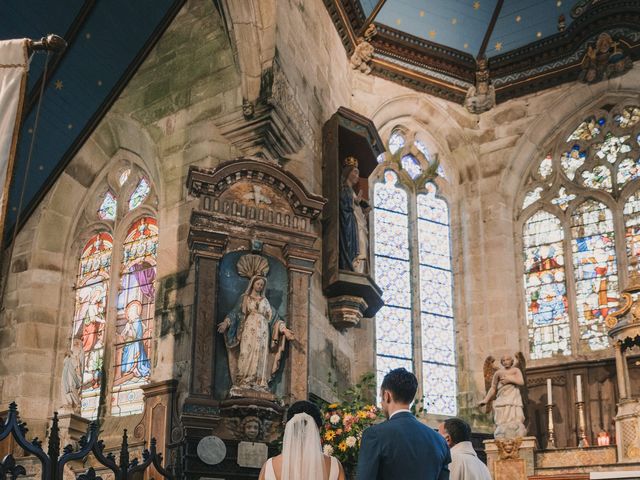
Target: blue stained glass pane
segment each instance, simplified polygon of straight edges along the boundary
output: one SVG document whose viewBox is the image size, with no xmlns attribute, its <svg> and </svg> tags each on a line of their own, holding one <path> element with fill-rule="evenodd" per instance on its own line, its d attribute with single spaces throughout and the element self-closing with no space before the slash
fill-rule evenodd
<svg viewBox="0 0 640 480">
<path fill-rule="evenodd" d="M 394 154 L 401 148 L 405 145 L 405 139 L 403 135 L 398 132 L 394 132 L 389 139 L 388 148 L 391 153 Z"/>
<path fill-rule="evenodd" d="M 409 260 L 408 239 L 408 218 L 406 214 L 387 211 L 377 207 L 374 212 L 375 251 L 376 255 L 391 257 L 399 259 Z"/>
<path fill-rule="evenodd" d="M 150 192 L 150 187 L 146 179 L 142 178 L 138 184 L 136 188 L 132 194 L 129 200 L 129 209 L 132 210 L 136 208 L 141 205 L 148 196 Z"/>
<path fill-rule="evenodd" d="M 116 218 L 117 206 L 117 200 L 111 192 L 106 192 L 104 199 L 98 211 L 98 215 L 100 219 L 107 220 L 113 220 Z"/>
<path fill-rule="evenodd" d="M 413 179 L 417 178 L 422 173 L 422 169 L 419 163 L 416 158 L 411 155 L 406 155 L 402 157 L 401 162 L 403 168 L 410 176 Z"/>
<path fill-rule="evenodd" d="M 454 321 L 452 317 L 435 315 L 423 312 L 421 314 L 422 329 L 423 361 L 433 363 L 448 365 L 455 365 L 455 334 Z"/>
<path fill-rule="evenodd" d="M 612 212 L 602 204 L 593 200 L 587 200 L 580 205 L 573 214 L 571 220 L 573 262 L 576 282 L 576 307 L 580 332 L 581 347 L 585 350 L 600 350 L 608 347 L 609 343 L 604 321 L 608 313 L 614 310 L 618 303 L 618 284 Z"/>
<path fill-rule="evenodd" d="M 531 358 L 535 359 L 550 357 L 557 354 L 566 355 L 571 353 L 569 324 L 564 266 L 563 243 L 564 233 L 559 219 L 546 211 L 538 211 L 525 224 L 523 230 L 524 258 L 524 283 Z"/>
<path fill-rule="evenodd" d="M 423 369 L 424 407 L 428 413 L 455 416 L 457 413 L 457 393 L 456 366 L 435 365 L 424 361 Z"/>
<path fill-rule="evenodd" d="M 384 176 L 384 182 L 376 183 L 374 189 L 374 207 L 384 209 L 390 211 L 407 214 L 408 213 L 407 194 L 403 189 L 397 187 L 396 185 L 398 178 L 396 173 L 390 170 L 386 170 Z"/>
<path fill-rule="evenodd" d="M 376 315 L 376 350 L 379 355 L 383 355 L 399 357 L 409 359 L 413 358 L 412 347 L 413 338 L 412 331 L 411 310 L 384 305 Z"/>
<path fill-rule="evenodd" d="M 410 273 L 410 266 L 408 261 L 402 261 L 376 255 L 375 260 L 376 282 L 383 291 L 383 299 L 386 304 L 410 308 L 411 302 Z"/>
<path fill-rule="evenodd" d="M 640 196 L 637 192 L 628 199 L 624 207 L 624 215 L 627 257 L 630 259 L 640 257 Z M 629 262 L 629 272 L 632 272 L 638 269 L 638 267 Z"/>
<path fill-rule="evenodd" d="M 425 186 L 427 193 L 417 195 L 420 290 L 424 396 L 425 407 L 430 414 L 455 415 L 457 408 L 456 394 L 457 390 L 455 358 L 455 332 L 453 314 L 452 281 L 450 243 L 449 211 L 446 202 L 436 196 L 436 186 L 429 182 Z"/>
<path fill-rule="evenodd" d="M 428 150 L 426 146 L 423 142 L 419 140 L 415 140 L 414 145 L 415 143 L 416 148 L 422 153 L 427 160 L 428 161 L 430 161 L 430 155 Z"/>
</svg>

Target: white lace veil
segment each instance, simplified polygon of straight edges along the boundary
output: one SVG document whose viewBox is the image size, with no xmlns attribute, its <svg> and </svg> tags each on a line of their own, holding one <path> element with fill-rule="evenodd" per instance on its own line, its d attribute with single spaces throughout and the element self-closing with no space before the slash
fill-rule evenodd
<svg viewBox="0 0 640 480">
<path fill-rule="evenodd" d="M 313 418 L 305 413 L 299 413 L 287 422 L 284 435 L 283 448 L 282 480 L 324 480 L 324 457 L 321 448 L 319 430 Z"/>
</svg>

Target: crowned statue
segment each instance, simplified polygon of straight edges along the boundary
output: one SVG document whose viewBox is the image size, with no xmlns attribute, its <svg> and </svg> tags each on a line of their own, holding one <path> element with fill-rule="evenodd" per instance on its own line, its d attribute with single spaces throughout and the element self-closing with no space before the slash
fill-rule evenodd
<svg viewBox="0 0 640 480">
<path fill-rule="evenodd" d="M 524 406 L 526 402 L 525 360 L 523 355 L 520 351 L 516 356 L 517 363 L 512 355 L 504 355 L 500 361 L 501 366 L 497 369 L 494 365 L 495 359 L 491 356 L 487 357 L 484 364 L 484 371 L 485 385 L 487 389 L 486 395 L 478 406 L 485 407 L 488 414 L 493 408 L 495 427 L 494 437 L 497 439 L 525 437 L 526 433 Z"/>
<path fill-rule="evenodd" d="M 340 182 L 340 209 L 339 264 L 340 269 L 353 271 L 359 273 L 368 273 L 369 269 L 368 263 L 369 259 L 368 232 L 367 215 L 370 210 L 369 204 L 362 197 L 362 192 L 358 189 L 359 177 L 358 160 L 353 157 L 347 157 L 344 162 Z"/>
<path fill-rule="evenodd" d="M 248 254 L 241 257 L 237 263 L 238 274 L 249 279 L 246 289 L 239 297 L 235 305 L 218 326 L 218 333 L 223 334 L 227 350 L 232 386 L 230 392 L 230 397 L 249 397 L 272 398 L 269 384 L 278 370 L 282 361 L 286 342 L 295 340 L 294 335 L 269 301 L 266 295 L 267 287 L 268 261 L 260 255 Z"/>
</svg>

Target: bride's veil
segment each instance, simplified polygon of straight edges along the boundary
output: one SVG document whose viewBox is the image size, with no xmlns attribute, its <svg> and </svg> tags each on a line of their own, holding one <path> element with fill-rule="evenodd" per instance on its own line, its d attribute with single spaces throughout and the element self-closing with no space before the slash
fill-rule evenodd
<svg viewBox="0 0 640 480">
<path fill-rule="evenodd" d="M 283 448 L 282 480 L 324 480 L 324 456 L 322 452 L 318 427 L 312 417 L 306 413 L 297 413 L 287 422 L 284 435 Z"/>
</svg>

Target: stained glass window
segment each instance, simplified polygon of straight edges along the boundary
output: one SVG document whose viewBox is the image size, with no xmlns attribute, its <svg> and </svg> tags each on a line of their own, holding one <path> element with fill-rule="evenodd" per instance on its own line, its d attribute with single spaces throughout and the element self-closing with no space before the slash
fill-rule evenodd
<svg viewBox="0 0 640 480">
<path fill-rule="evenodd" d="M 419 140 L 415 140 L 414 143 L 416 147 L 424 156 L 429 162 L 431 160 L 430 155 L 428 150 L 426 146 L 423 142 Z"/>
<path fill-rule="evenodd" d="M 116 216 L 117 208 L 117 200 L 111 192 L 107 191 L 105 194 L 104 199 L 99 208 L 98 213 L 99 218 L 106 220 L 115 220 Z"/>
<path fill-rule="evenodd" d="M 75 375 L 79 375 L 81 414 L 84 418 L 93 419 L 97 417 L 103 378 L 104 340 L 106 320 L 105 314 L 107 306 L 113 239 L 107 232 L 95 234 L 87 243 L 81 253 L 79 269 L 76 282 L 75 309 L 71 350 L 65 362 L 63 378 L 70 383 L 71 391 L 75 391 Z M 81 372 L 77 371 L 76 363 L 81 367 Z"/>
<path fill-rule="evenodd" d="M 554 151 L 531 166 L 531 172 L 524 183 L 522 211 L 526 208 L 527 218 L 522 218 L 523 233 L 526 313 L 532 358 L 543 358 L 558 354 L 582 355 L 608 348 L 609 344 L 604 323 L 605 317 L 619 305 L 619 271 L 628 272 L 638 268 L 635 261 L 640 254 L 640 160 L 637 147 L 632 140 L 640 138 L 640 106 L 620 104 L 595 113 L 579 124 Z M 626 255 L 618 257 L 616 247 L 616 231 L 625 233 Z M 555 269 L 552 274 L 539 272 L 540 267 L 534 267 L 541 262 L 548 266 L 547 270 Z M 544 194 L 549 187 L 557 188 L 556 193 Z M 554 307 L 541 308 L 541 299 Z M 564 282 L 564 275 L 572 277 L 572 282 Z M 549 144 L 558 144 L 557 139 L 550 139 Z"/>
<path fill-rule="evenodd" d="M 391 154 L 395 154 L 398 150 L 404 146 L 405 142 L 405 137 L 401 133 L 396 131 L 391 136 L 388 143 L 388 148 Z"/>
<path fill-rule="evenodd" d="M 429 413 L 456 416 L 457 405 L 456 400 L 457 392 L 455 352 L 455 327 L 453 313 L 452 280 L 450 240 L 449 212 L 446 202 L 436 196 L 436 186 L 430 182 L 426 186 L 426 193 L 417 195 L 418 234 L 422 344 L 424 405 Z"/>
<path fill-rule="evenodd" d="M 413 179 L 417 178 L 422 172 L 422 169 L 419 163 L 415 157 L 411 155 L 404 155 L 401 160 L 401 164 L 403 168 L 411 177 Z"/>
<path fill-rule="evenodd" d="M 576 287 L 576 304 L 581 343 L 590 350 L 600 350 L 609 346 L 604 320 L 609 312 L 618 305 L 618 282 L 612 212 L 602 204 L 593 200 L 587 200 L 578 207 L 571 217 L 572 249 Z"/>
<path fill-rule="evenodd" d="M 128 169 L 125 169 L 120 173 L 118 181 L 120 186 L 123 186 L 124 184 L 127 180 L 131 172 L 131 169 L 127 168 Z"/>
<path fill-rule="evenodd" d="M 111 407 L 111 415 L 125 415 L 141 412 L 143 408 L 143 393 L 140 387 L 149 381 L 151 370 L 152 337 L 153 329 L 158 228 L 155 218 L 145 217 L 135 222 L 129 230 L 124 242 L 120 276 L 120 285 L 117 298 L 115 363 Z"/>
<path fill-rule="evenodd" d="M 631 259 L 640 257 L 640 195 L 637 193 L 630 197 L 626 202 L 624 208 L 625 235 L 626 237 L 626 250 L 627 258 L 631 260 L 628 263 L 628 268 L 630 272 L 639 267 L 633 265 Z"/>
<path fill-rule="evenodd" d="M 383 299 L 385 304 L 376 316 L 377 364 L 378 386 L 386 373 L 393 368 L 404 367 L 412 371 L 413 353 L 413 342 L 411 308 L 411 293 L 408 224 L 408 213 L 407 192 L 398 186 L 398 174 L 388 169 L 384 174 L 384 180 L 374 185 L 374 237 L 376 281 L 383 291 Z"/>
<path fill-rule="evenodd" d="M 142 204 L 148 196 L 150 192 L 150 187 L 148 182 L 146 178 L 142 178 L 138 184 L 136 188 L 132 194 L 129 200 L 129 209 L 132 210 L 136 208 Z"/>
<path fill-rule="evenodd" d="M 559 219 L 546 211 L 538 211 L 525 223 L 523 231 L 524 257 L 524 277 L 527 323 L 529 333 L 530 353 L 532 358 L 544 358 L 559 354 L 571 354 L 570 333 L 564 265 L 563 244 L 563 230 Z"/>
</svg>

